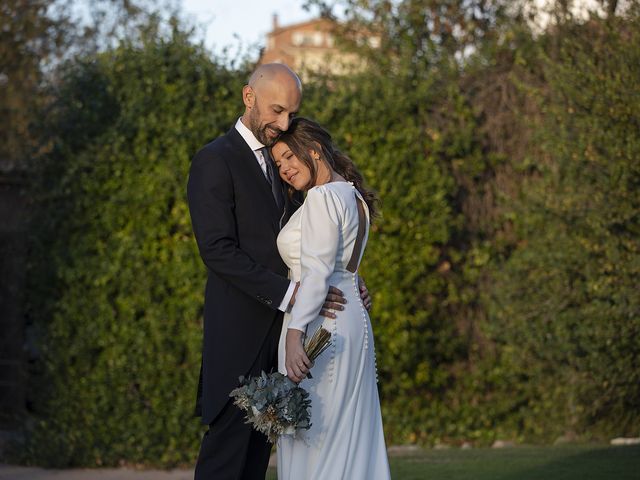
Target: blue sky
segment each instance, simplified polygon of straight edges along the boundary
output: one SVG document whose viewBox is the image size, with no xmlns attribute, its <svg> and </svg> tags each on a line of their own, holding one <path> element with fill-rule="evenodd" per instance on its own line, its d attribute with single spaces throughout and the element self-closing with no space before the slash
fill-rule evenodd
<svg viewBox="0 0 640 480">
<path fill-rule="evenodd" d="M 302 7 L 304 0 L 173 0 L 177 3 L 182 5 L 182 14 L 198 26 L 207 47 L 217 53 L 221 53 L 224 46 L 231 47 L 232 57 L 237 57 L 237 52 L 254 52 L 257 57 L 259 47 L 264 46 L 267 32 L 271 31 L 272 19 L 274 12 L 279 16 L 279 25 L 287 25 L 304 21 L 317 16 L 317 11 L 306 12 Z M 574 10 L 579 11 L 585 7 L 598 8 L 599 4 L 598 0 L 573 0 Z M 551 0 L 533 0 L 542 9 Z M 540 20 L 544 25 L 548 19 L 543 14 Z M 626 0 L 620 0 L 621 6 L 628 3 Z"/>
<path fill-rule="evenodd" d="M 264 46 L 267 32 L 271 30 L 273 13 L 277 13 L 280 25 L 287 25 L 307 20 L 317 15 L 315 11 L 307 12 L 302 8 L 303 0 L 181 0 L 182 8 L 181 13 L 198 27 L 198 31 L 205 39 L 205 44 L 216 53 L 220 53 L 225 46 L 230 46 L 232 52 L 242 51 L 247 53 L 253 46 L 257 56 L 257 46 Z"/>
</svg>

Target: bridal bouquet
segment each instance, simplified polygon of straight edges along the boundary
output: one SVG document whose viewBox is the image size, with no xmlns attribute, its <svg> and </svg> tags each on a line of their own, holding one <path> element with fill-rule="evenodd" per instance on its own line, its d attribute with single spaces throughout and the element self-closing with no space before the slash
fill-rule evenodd
<svg viewBox="0 0 640 480">
<path fill-rule="evenodd" d="M 260 376 L 252 377 L 239 377 L 240 385 L 230 393 L 230 397 L 234 398 L 234 404 L 246 412 L 247 423 L 252 424 L 253 428 L 267 436 L 271 442 L 275 442 L 278 436 L 284 434 L 293 434 L 299 429 L 307 429 L 311 428 L 310 417 L 310 409 L 311 403 L 308 392 L 279 372 L 267 374 L 263 371 Z M 309 359 L 313 362 L 331 343 L 331 333 L 320 326 L 305 345 L 305 351 Z"/>
</svg>

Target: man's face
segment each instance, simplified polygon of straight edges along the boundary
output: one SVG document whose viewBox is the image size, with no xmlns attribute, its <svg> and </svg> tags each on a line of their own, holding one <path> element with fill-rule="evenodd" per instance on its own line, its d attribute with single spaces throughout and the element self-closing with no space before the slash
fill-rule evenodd
<svg viewBox="0 0 640 480">
<path fill-rule="evenodd" d="M 287 130 L 291 121 L 299 109 L 301 97 L 299 89 L 287 84 L 279 84 L 274 81 L 265 86 L 258 92 L 254 91 L 254 102 L 248 116 L 249 120 L 248 126 L 258 141 L 266 146 L 272 146 L 283 132 Z"/>
</svg>

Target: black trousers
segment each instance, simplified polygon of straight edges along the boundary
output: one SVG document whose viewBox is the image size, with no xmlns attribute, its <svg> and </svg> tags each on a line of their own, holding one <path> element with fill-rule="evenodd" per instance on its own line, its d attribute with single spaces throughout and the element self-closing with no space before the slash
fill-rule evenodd
<svg viewBox="0 0 640 480">
<path fill-rule="evenodd" d="M 203 437 L 195 470 L 195 480 L 264 480 L 272 446 L 264 435 L 256 431 L 249 425 L 245 423 L 245 414 L 233 404 L 232 398 L 209 426 Z M 268 373 L 277 367 L 277 352 L 281 326 L 281 322 L 276 321 L 269 332 L 257 357 L 249 373 L 252 376 L 260 374 L 263 370 Z"/>
</svg>

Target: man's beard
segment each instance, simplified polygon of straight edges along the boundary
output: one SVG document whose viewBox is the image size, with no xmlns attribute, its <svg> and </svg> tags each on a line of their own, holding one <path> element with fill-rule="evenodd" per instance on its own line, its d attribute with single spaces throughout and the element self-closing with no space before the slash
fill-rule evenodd
<svg viewBox="0 0 640 480">
<path fill-rule="evenodd" d="M 275 144 L 277 140 L 282 133 L 279 129 L 277 129 L 267 126 L 261 127 L 260 122 L 260 113 L 256 103 L 250 113 L 249 118 L 249 127 L 251 131 L 257 140 L 265 146 L 270 147 Z M 278 132 L 278 135 L 274 138 L 270 138 L 267 133 L 267 130 L 270 130 Z"/>
</svg>

